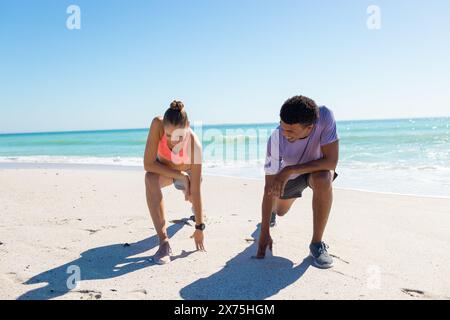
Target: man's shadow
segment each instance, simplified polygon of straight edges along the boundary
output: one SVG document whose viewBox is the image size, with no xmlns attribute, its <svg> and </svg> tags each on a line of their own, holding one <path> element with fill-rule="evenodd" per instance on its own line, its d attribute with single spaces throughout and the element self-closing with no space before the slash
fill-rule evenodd
<svg viewBox="0 0 450 320">
<path fill-rule="evenodd" d="M 260 300 L 268 298 L 276 294 L 281 290 L 292 284 L 302 277 L 311 264 L 311 261 L 309 257 L 303 259 L 301 263 L 295 266 L 293 262 L 285 258 L 273 256 L 266 254 L 265 260 L 258 260 L 251 257 L 255 255 L 258 247 L 257 240 L 259 238 L 259 231 L 260 224 L 258 224 L 256 229 L 251 235 L 256 241 L 242 252 L 228 261 L 224 267 L 219 271 L 206 278 L 199 279 L 180 290 L 180 294 L 183 299 L 193 300 Z"/>
<path fill-rule="evenodd" d="M 40 300 L 56 298 L 67 293 L 71 290 L 67 284 L 69 277 L 74 274 L 71 266 L 79 267 L 80 273 L 80 278 L 81 282 L 85 280 L 97 280 L 114 278 L 154 265 L 150 260 L 151 256 L 141 257 L 132 257 L 157 247 L 159 243 L 157 235 L 151 237 L 135 243 L 127 244 L 116 244 L 90 249 L 82 253 L 78 259 L 72 261 L 34 276 L 24 283 L 28 285 L 33 284 L 46 283 L 46 285 L 29 291 L 20 296 L 18 300 L 40 299 Z M 171 237 L 183 227 L 184 223 L 170 225 L 167 230 L 169 237 Z M 192 253 L 183 251 L 180 255 L 172 258 L 172 260 L 185 257 Z"/>
</svg>

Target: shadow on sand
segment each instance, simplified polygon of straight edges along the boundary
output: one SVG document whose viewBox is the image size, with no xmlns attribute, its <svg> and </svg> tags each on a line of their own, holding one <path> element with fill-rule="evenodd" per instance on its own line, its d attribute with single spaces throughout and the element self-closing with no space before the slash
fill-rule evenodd
<svg viewBox="0 0 450 320">
<path fill-rule="evenodd" d="M 181 289 L 180 294 L 183 299 L 192 300 L 214 300 L 232 299 L 255 300 L 259 300 L 268 298 L 276 294 L 281 290 L 289 286 L 302 277 L 311 264 L 310 257 L 305 258 L 301 263 L 295 266 L 293 262 L 285 258 L 268 255 L 264 260 L 251 259 L 257 253 L 257 241 L 227 262 L 225 266 L 219 271 L 206 278 L 202 278 Z M 251 236 L 256 240 L 259 236 L 259 224 Z"/>
<path fill-rule="evenodd" d="M 80 258 L 67 263 L 34 276 L 24 283 L 28 285 L 42 283 L 46 283 L 46 286 L 31 290 L 19 297 L 18 300 L 51 299 L 61 296 L 71 291 L 67 285 L 68 278 L 73 275 L 73 271 L 68 273 L 69 266 L 76 266 L 80 268 L 81 281 L 88 280 L 94 280 L 109 279 L 121 276 L 155 264 L 149 260 L 152 256 L 138 257 L 132 257 L 157 247 L 159 243 L 157 235 L 128 245 L 120 244 L 116 244 L 90 249 L 82 253 Z M 170 238 L 184 226 L 184 223 L 170 225 L 167 230 Z M 175 256 L 172 260 L 185 257 L 193 252 L 184 252 L 179 256 Z"/>
</svg>

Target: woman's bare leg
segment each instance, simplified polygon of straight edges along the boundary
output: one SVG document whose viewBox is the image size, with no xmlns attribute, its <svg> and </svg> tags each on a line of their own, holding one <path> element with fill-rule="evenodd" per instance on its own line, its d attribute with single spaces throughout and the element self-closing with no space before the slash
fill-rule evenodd
<svg viewBox="0 0 450 320">
<path fill-rule="evenodd" d="M 169 240 L 167 233 L 167 229 L 164 208 L 164 204 L 161 189 L 166 186 L 172 184 L 172 178 L 164 177 L 154 173 L 147 172 L 145 176 L 146 196 L 147 203 L 153 223 L 161 244 Z"/>
</svg>

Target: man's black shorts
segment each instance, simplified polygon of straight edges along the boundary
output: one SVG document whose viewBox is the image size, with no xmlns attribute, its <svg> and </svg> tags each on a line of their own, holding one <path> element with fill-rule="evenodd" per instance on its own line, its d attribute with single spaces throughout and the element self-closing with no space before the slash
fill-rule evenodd
<svg viewBox="0 0 450 320">
<path fill-rule="evenodd" d="M 294 179 L 288 181 L 285 186 L 283 196 L 279 198 L 282 199 L 289 199 L 298 198 L 302 197 L 302 192 L 309 186 L 308 184 L 308 180 L 311 173 L 306 173 L 308 174 L 303 174 Z M 333 182 L 337 177 L 338 175 L 335 171 L 334 173 Z"/>
</svg>

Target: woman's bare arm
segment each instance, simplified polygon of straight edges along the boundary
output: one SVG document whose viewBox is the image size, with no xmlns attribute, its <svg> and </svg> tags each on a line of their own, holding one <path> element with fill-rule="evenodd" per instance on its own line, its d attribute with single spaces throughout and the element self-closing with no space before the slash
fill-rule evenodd
<svg viewBox="0 0 450 320">
<path fill-rule="evenodd" d="M 196 225 L 204 224 L 203 218 L 201 188 L 201 174 L 202 170 L 201 157 L 201 144 L 198 140 L 194 134 L 192 134 L 191 155 L 191 163 L 190 186 L 190 198 L 192 203 L 195 216 L 195 221 Z M 202 230 L 195 230 L 194 234 L 190 237 L 194 239 L 196 246 L 197 250 L 205 251 L 204 244 L 204 235 Z"/>
<path fill-rule="evenodd" d="M 145 149 L 144 160 L 144 168 L 146 172 L 151 172 L 159 174 L 168 177 L 181 180 L 186 179 L 186 175 L 183 171 L 176 170 L 158 162 L 157 159 L 157 154 L 158 146 L 160 139 L 161 132 L 163 132 L 162 121 L 158 118 L 154 118 L 151 125 L 149 132 Z"/>
<path fill-rule="evenodd" d="M 192 202 L 193 208 L 196 218 L 196 223 L 199 224 L 203 223 L 202 201 L 201 192 L 202 160 L 201 144 L 193 133 L 192 137 L 191 154 L 191 163 L 190 186 L 190 194 Z"/>
</svg>

